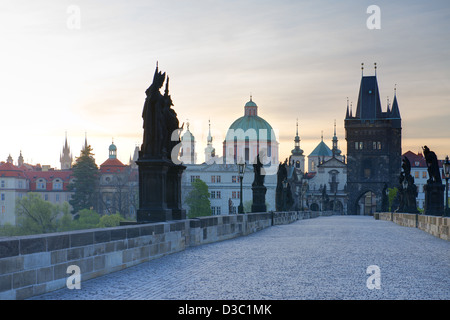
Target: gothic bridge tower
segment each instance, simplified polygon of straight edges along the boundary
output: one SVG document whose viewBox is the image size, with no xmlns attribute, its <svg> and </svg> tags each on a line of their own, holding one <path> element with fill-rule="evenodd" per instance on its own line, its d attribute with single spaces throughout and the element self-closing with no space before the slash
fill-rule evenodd
<svg viewBox="0 0 450 320">
<path fill-rule="evenodd" d="M 395 91 L 392 107 L 388 104 L 386 112 L 382 111 L 376 73 L 376 63 L 375 66 L 375 76 L 362 76 L 355 115 L 348 105 L 345 121 L 345 127 L 347 146 L 347 182 L 348 204 L 348 214 L 364 214 L 369 215 L 376 211 L 381 210 L 382 197 L 385 186 L 392 188 L 397 186 L 401 167 L 402 150 L 401 145 L 401 119 Z"/>
</svg>

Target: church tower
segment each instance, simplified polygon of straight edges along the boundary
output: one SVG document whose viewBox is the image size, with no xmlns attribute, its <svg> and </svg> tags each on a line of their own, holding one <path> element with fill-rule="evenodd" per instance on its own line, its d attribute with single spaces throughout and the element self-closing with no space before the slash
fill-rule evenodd
<svg viewBox="0 0 450 320">
<path fill-rule="evenodd" d="M 61 170 L 66 170 L 71 169 L 73 160 L 73 157 L 70 151 L 70 148 L 67 141 L 67 132 L 65 138 L 65 143 L 61 154 L 60 155 Z"/>
<path fill-rule="evenodd" d="M 362 75 L 356 111 L 354 117 L 347 104 L 345 124 L 347 147 L 347 181 L 348 203 L 348 214 L 364 214 L 369 215 L 376 211 L 381 210 L 380 204 L 382 203 L 383 191 L 385 186 L 391 188 L 396 186 L 401 168 L 401 119 L 396 94 L 391 108 L 387 107 L 387 111 L 383 113 L 381 105 L 375 65 L 375 76 Z"/>
<path fill-rule="evenodd" d="M 209 129 L 207 139 L 207 146 L 205 149 L 205 163 L 209 163 L 215 156 L 215 149 L 212 145 L 213 137 L 212 139 L 211 130 L 211 126 L 209 121 Z"/>
<path fill-rule="evenodd" d="M 187 122 L 187 128 L 186 132 L 182 135 L 181 140 L 182 146 L 180 152 L 180 159 L 183 163 L 184 164 L 195 164 L 196 162 L 196 158 L 197 158 L 195 150 L 195 138 L 189 129 L 189 122 Z"/>
<path fill-rule="evenodd" d="M 289 160 L 291 166 L 292 164 L 295 168 L 303 173 L 305 173 L 305 158 L 303 152 L 303 151 L 300 147 L 300 138 L 298 132 L 298 120 L 297 118 L 296 129 L 296 134 L 294 140 L 295 146 L 293 150 L 292 149 L 290 157 Z"/>
</svg>

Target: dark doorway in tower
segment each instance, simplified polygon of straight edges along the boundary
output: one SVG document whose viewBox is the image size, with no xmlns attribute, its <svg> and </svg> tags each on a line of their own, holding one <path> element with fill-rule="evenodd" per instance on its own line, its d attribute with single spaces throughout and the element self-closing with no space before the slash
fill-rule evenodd
<svg viewBox="0 0 450 320">
<path fill-rule="evenodd" d="M 359 199 L 356 204 L 356 214 L 359 215 L 372 215 L 376 212 L 377 204 L 377 199 L 376 194 L 371 191 L 367 191 L 369 192 L 364 193 Z"/>
</svg>

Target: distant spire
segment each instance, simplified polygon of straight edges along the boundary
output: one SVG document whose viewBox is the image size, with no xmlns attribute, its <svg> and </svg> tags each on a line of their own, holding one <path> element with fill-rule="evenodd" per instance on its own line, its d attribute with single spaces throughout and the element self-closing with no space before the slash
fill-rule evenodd
<svg viewBox="0 0 450 320">
<path fill-rule="evenodd" d="M 361 69 L 362 75 L 363 77 L 364 63 L 361 63 Z"/>
<path fill-rule="evenodd" d="M 350 108 L 350 117 L 352 117 L 352 103 L 351 101 Z"/>
<path fill-rule="evenodd" d="M 336 136 L 336 119 L 334 119 L 334 136 Z"/>
<path fill-rule="evenodd" d="M 375 77 L 377 74 L 377 64 L 375 61 L 374 65 L 375 73 Z"/>
<path fill-rule="evenodd" d="M 348 119 L 350 117 L 349 110 L 349 100 L 347 96 L 347 102 L 346 117 L 344 118 Z"/>
<path fill-rule="evenodd" d="M 323 129 L 321 132 L 321 141 L 323 141 Z"/>
<path fill-rule="evenodd" d="M 298 117 L 296 120 L 296 136 L 298 136 Z"/>
<path fill-rule="evenodd" d="M 387 114 L 389 115 L 391 111 L 390 109 L 390 105 L 389 96 L 387 96 Z"/>
<path fill-rule="evenodd" d="M 168 96 L 169 90 L 169 77 L 167 74 L 167 79 L 165 89 L 165 96 Z"/>
</svg>

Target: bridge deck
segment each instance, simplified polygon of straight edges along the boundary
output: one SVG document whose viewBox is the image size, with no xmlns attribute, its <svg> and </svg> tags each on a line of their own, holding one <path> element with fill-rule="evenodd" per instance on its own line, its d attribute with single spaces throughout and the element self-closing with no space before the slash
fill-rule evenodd
<svg viewBox="0 0 450 320">
<path fill-rule="evenodd" d="M 210 299 L 214 300 L 229 299 L 430 299 L 450 299 L 450 242 L 435 237 L 418 229 L 399 226 L 391 222 L 375 220 L 371 217 L 349 216 L 332 216 L 298 221 L 289 225 L 275 226 L 248 236 L 192 248 L 117 272 L 81 283 L 81 289 L 63 289 L 33 298 L 36 299 Z M 380 271 L 380 289 L 368 289 L 366 282 L 371 275 L 365 270 L 372 265 L 378 266 Z"/>
</svg>

